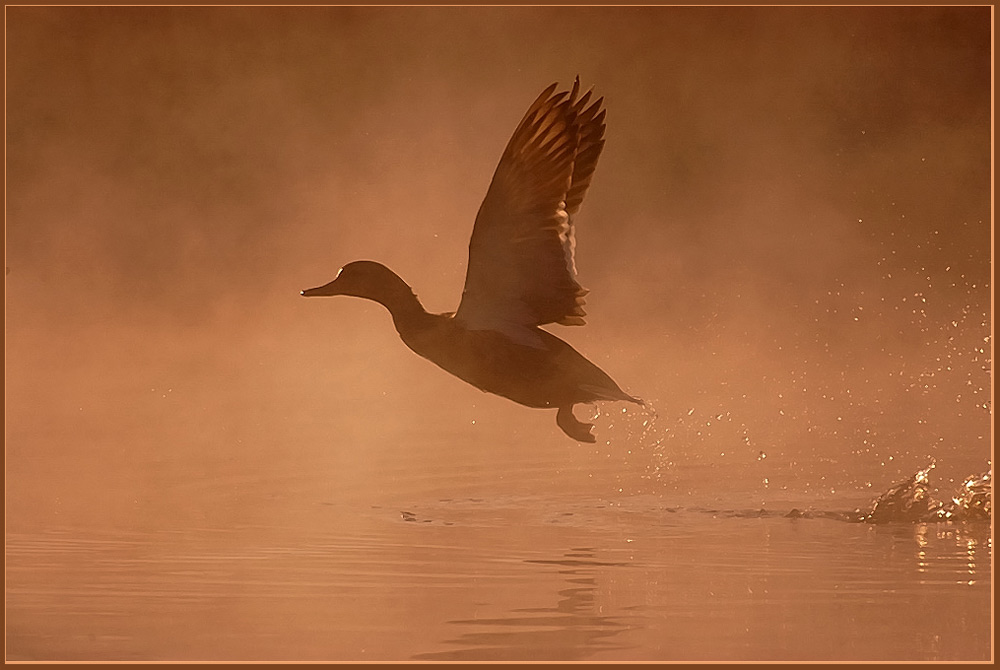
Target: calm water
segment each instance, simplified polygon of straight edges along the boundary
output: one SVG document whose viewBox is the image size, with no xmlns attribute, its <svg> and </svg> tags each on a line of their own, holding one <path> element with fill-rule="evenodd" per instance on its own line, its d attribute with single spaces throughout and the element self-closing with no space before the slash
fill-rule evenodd
<svg viewBox="0 0 1000 670">
<path fill-rule="evenodd" d="M 5 464 L 6 652 L 8 659 L 121 660 L 986 660 L 992 657 L 992 530 L 989 524 L 856 524 L 823 516 L 862 508 L 933 461 L 934 496 L 946 501 L 965 477 L 987 471 L 992 454 L 992 7 L 628 8 L 419 8 L 11 7 L 8 22 L 5 284 Z M 480 393 L 407 350 L 382 306 L 353 299 L 302 300 L 298 291 L 331 280 L 342 263 L 367 257 L 388 264 L 435 313 L 455 309 L 463 289 L 472 224 L 509 135 L 539 90 L 577 76 L 607 101 L 608 142 L 578 221 L 576 260 L 588 297 L 586 328 L 550 328 L 658 412 L 655 421 L 611 405 L 599 420 L 597 445 L 578 445 L 561 434 L 552 416 Z"/>
<path fill-rule="evenodd" d="M 354 442 L 355 449 L 325 449 L 308 460 L 286 444 L 269 453 L 250 446 L 240 459 L 177 447 L 173 455 L 132 443 L 130 451 L 101 446 L 103 476 L 65 460 L 25 459 L 38 472 L 49 472 L 61 502 L 25 493 L 13 480 L 28 466 L 13 469 L 7 537 L 7 656 L 14 659 L 557 660 L 985 660 L 991 658 L 991 530 L 989 524 L 857 524 L 821 518 L 789 519 L 780 514 L 792 508 L 845 511 L 870 502 L 878 491 L 847 491 L 820 497 L 786 493 L 762 500 L 740 487 L 740 471 L 693 464 L 675 465 L 670 479 L 650 480 L 650 454 L 623 459 L 616 446 L 590 449 L 567 442 L 510 453 L 428 437 L 402 445 Z"/>
</svg>

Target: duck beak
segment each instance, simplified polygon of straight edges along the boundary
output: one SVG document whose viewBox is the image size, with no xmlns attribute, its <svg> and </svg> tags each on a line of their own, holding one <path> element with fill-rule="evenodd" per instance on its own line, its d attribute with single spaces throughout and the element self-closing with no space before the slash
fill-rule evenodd
<svg viewBox="0 0 1000 670">
<path fill-rule="evenodd" d="M 322 286 L 308 289 L 300 292 L 303 297 L 326 296 L 333 296 L 341 294 L 339 287 L 334 286 L 336 279 Z"/>
</svg>

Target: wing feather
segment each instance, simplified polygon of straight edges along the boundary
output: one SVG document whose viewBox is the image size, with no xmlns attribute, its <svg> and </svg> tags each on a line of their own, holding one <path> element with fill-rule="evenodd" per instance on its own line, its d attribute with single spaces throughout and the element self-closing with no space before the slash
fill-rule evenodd
<svg viewBox="0 0 1000 670">
<path fill-rule="evenodd" d="M 570 91 L 556 92 L 557 83 L 547 87 L 529 107 L 505 149 L 478 214 L 469 247 L 469 263 L 462 301 L 455 316 L 472 329 L 494 329 L 523 335 L 533 327 L 549 323 L 580 325 L 585 324 L 583 307 L 586 290 L 578 283 L 574 257 L 575 243 L 574 218 L 589 187 L 604 144 L 605 120 L 602 97 L 591 104 L 591 90 L 579 97 L 579 77 Z"/>
</svg>

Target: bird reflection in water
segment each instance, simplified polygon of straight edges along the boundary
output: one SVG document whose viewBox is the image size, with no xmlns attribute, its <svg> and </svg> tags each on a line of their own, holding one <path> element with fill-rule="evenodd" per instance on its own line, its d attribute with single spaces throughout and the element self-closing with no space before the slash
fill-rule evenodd
<svg viewBox="0 0 1000 670">
<path fill-rule="evenodd" d="M 465 632 L 442 643 L 456 648 L 452 650 L 414 655 L 414 660 L 458 661 L 463 660 L 583 660 L 597 652 L 627 649 L 624 645 L 616 644 L 612 639 L 630 627 L 620 617 L 602 616 L 596 597 L 599 569 L 623 567 L 624 563 L 595 560 L 594 548 L 576 548 L 568 551 L 559 559 L 527 559 L 525 563 L 542 566 L 556 566 L 568 585 L 557 593 L 561 600 L 551 607 L 519 608 L 511 611 L 511 615 L 498 618 L 453 620 L 448 623 L 458 626 L 484 628 Z"/>
</svg>

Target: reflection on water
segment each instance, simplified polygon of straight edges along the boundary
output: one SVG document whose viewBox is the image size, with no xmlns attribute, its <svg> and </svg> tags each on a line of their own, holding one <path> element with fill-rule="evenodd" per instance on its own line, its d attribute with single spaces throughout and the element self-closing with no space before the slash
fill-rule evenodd
<svg viewBox="0 0 1000 670">
<path fill-rule="evenodd" d="M 362 506 L 318 500 L 290 527 L 194 528 L 146 532 L 105 529 L 55 528 L 7 534 L 7 646 L 9 659 L 215 660 L 984 660 L 990 655 L 991 528 L 985 523 L 852 524 L 823 519 L 669 509 L 655 496 L 583 501 L 572 497 L 524 495 L 457 499 L 408 499 L 402 516 L 396 504 Z"/>
<path fill-rule="evenodd" d="M 421 424 L 387 441 L 376 431 L 337 430 L 339 413 L 316 412 L 297 422 L 299 434 L 247 422 L 204 395 L 174 393 L 151 398 L 121 394 L 123 415 L 10 430 L 6 548 L 6 649 L 12 660 L 373 660 L 984 660 L 991 652 L 992 547 L 990 522 L 844 523 L 868 509 L 902 472 L 871 488 L 840 477 L 837 494 L 816 484 L 839 476 L 820 458 L 796 467 L 794 482 L 813 482 L 810 490 L 778 487 L 762 496 L 758 475 L 779 479 L 774 452 L 731 464 L 670 452 L 672 464 L 628 441 L 589 449 L 563 441 L 495 439 Z M 218 432 L 196 433 L 207 411 L 225 417 Z M 645 479 L 649 462 L 665 464 L 655 479 Z M 960 488 L 982 499 L 983 480 Z M 259 411 L 296 412 L 292 403 Z M 162 401 L 176 404 L 170 413 L 155 413 Z"/>
<path fill-rule="evenodd" d="M 597 568 L 626 567 L 626 563 L 609 562 L 596 560 L 594 547 L 571 549 L 560 559 L 526 559 L 525 563 L 559 567 L 557 574 L 564 577 L 567 587 L 557 591 L 558 602 L 553 607 L 514 608 L 508 616 L 497 618 L 482 618 L 455 620 L 447 623 L 471 630 L 443 643 L 457 647 L 450 651 L 416 654 L 413 659 L 424 660 L 584 660 L 601 651 L 626 650 L 627 646 L 614 643 L 613 638 L 629 627 L 621 619 L 600 614 L 602 607 L 597 598 Z"/>
<path fill-rule="evenodd" d="M 315 434 L 284 441 L 278 435 L 184 438 L 203 410 L 194 404 L 186 422 L 167 420 L 129 427 L 128 440 L 80 439 L 75 432 L 11 433 L 20 453 L 8 475 L 6 642 L 12 660 L 595 660 L 985 660 L 991 655 L 992 543 L 989 521 L 924 520 L 918 523 L 847 523 L 855 509 L 872 510 L 879 489 L 857 488 L 840 495 L 787 492 L 762 498 L 746 472 L 769 465 L 773 458 L 730 466 L 680 460 L 643 493 L 634 490 L 650 454 L 617 450 L 539 441 L 464 442 L 437 429 L 397 442 L 335 431 L 317 419 Z M 804 471 L 799 479 L 820 480 L 832 471 Z M 982 481 L 962 489 L 981 493 Z"/>
</svg>

